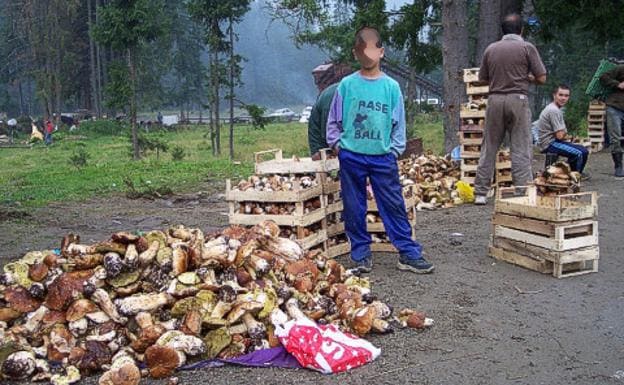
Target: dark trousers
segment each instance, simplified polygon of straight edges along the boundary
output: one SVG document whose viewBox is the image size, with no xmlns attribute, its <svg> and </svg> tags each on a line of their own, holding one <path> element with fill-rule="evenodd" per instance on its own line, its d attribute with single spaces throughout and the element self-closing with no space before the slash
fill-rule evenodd
<svg viewBox="0 0 624 385">
<path fill-rule="evenodd" d="M 44 134 L 44 142 L 47 146 L 48 145 L 52 143 L 52 133 L 48 133 L 47 130 L 46 130 Z"/>
<path fill-rule="evenodd" d="M 554 153 L 567 158 L 572 171 L 576 171 L 582 173 L 588 160 L 589 152 L 586 148 L 580 145 L 558 140 L 556 140 L 543 152 L 550 153 Z"/>
<path fill-rule="evenodd" d="M 400 182 L 396 157 L 392 154 L 378 155 L 369 155 L 359 154 L 342 149 L 338 156 L 340 163 L 340 177 L 344 209 L 343 214 L 346 233 L 351 243 L 351 258 L 355 261 L 359 261 L 371 255 L 370 245 L 372 241 L 366 225 L 367 199 L 366 184 L 369 177 L 381 218 L 387 234 L 393 245 L 398 249 L 400 254 L 410 259 L 421 259 L 421 245 L 412 239 L 412 230 L 407 215 Z"/>
</svg>

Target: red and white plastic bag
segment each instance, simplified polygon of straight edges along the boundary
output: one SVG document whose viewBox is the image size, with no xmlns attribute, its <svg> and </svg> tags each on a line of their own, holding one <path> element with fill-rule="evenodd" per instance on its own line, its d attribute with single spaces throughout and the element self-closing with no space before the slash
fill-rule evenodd
<svg viewBox="0 0 624 385">
<path fill-rule="evenodd" d="M 287 351 L 293 355 L 302 366 L 327 374 L 337 373 L 361 366 L 376 359 L 382 351 L 367 341 L 352 334 L 343 332 L 333 325 L 317 325 L 313 320 L 301 318 L 291 320 L 281 325 L 276 325 L 275 333 Z"/>
</svg>

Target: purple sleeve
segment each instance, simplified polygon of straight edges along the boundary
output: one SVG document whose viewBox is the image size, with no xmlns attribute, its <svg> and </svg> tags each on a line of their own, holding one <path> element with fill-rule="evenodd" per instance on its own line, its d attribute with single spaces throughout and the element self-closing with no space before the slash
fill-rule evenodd
<svg viewBox="0 0 624 385">
<path fill-rule="evenodd" d="M 331 148 L 335 148 L 339 141 L 342 131 L 342 104 L 342 97 L 339 92 L 340 88 L 337 88 L 332 101 L 328 117 L 326 128 L 326 140 L 328 144 Z"/>
</svg>

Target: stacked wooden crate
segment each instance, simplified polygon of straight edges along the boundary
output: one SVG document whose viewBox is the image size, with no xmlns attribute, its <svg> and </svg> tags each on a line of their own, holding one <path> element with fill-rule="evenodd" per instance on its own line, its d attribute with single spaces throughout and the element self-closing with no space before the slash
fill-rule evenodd
<svg viewBox="0 0 624 385">
<path fill-rule="evenodd" d="M 597 101 L 593 101 L 589 103 L 588 118 L 588 134 L 591 145 L 592 152 L 596 152 L 603 149 L 605 137 L 606 106 L 603 102 Z"/>
<path fill-rule="evenodd" d="M 326 202 L 327 224 L 327 243 L 326 248 L 328 257 L 333 258 L 350 252 L 350 244 L 345 233 L 344 223 L 342 218 L 343 204 L 341 194 L 341 189 L 340 182 L 337 175 L 331 175 L 323 185 L 324 198 Z"/>
<path fill-rule="evenodd" d="M 501 149 L 497 154 L 495 167 L 496 171 L 494 177 L 494 185 L 496 188 L 509 187 L 512 185 L 511 158 L 509 149 Z"/>
<path fill-rule="evenodd" d="M 460 129 L 458 133 L 460 146 L 461 169 L 461 180 L 474 185 L 477 167 L 481 151 L 483 139 L 483 132 L 485 125 L 485 111 L 487 104 L 487 98 L 489 90 L 488 85 L 478 85 L 479 68 L 464 69 L 463 79 L 466 86 L 466 91 L 469 99 L 468 103 L 462 105 L 460 112 Z"/>
<path fill-rule="evenodd" d="M 241 190 L 233 188 L 230 180 L 226 180 L 226 199 L 229 205 L 229 221 L 230 225 L 254 226 L 264 220 L 273 220 L 279 225 L 283 236 L 295 238 L 304 250 L 318 249 L 327 253 L 328 227 L 327 214 L 328 200 L 326 196 L 329 187 L 334 181 L 330 174 L 338 169 L 338 160 L 328 158 L 327 153 L 323 150 L 321 160 L 314 161 L 310 158 L 302 158 L 284 159 L 282 150 L 269 150 L 255 153 L 255 175 L 260 176 L 276 175 L 283 176 L 307 176 L 314 177 L 315 183 L 310 187 L 302 188 L 299 184 L 295 184 L 292 191 L 257 191 L 253 189 Z M 278 214 L 263 212 L 257 214 L 244 211 L 244 206 L 252 203 L 258 207 L 266 207 L 272 204 L 294 206 L 294 210 Z M 274 159 L 262 160 L 266 155 L 272 155 Z"/>
<path fill-rule="evenodd" d="M 573 276 L 597 271 L 599 258 L 597 208 L 597 197 L 595 192 L 580 193 L 551 196 L 539 196 L 534 186 L 523 188 L 502 188 L 498 191 L 493 220 L 493 229 L 489 253 L 492 257 L 536 271 L 551 274 L 558 278 Z"/>
<path fill-rule="evenodd" d="M 375 199 L 371 194 L 367 202 L 367 229 L 373 240 L 371 247 L 371 252 L 397 252 L 397 249 L 393 246 L 388 237 L 380 216 L 378 206 Z M 415 239 L 416 211 L 417 198 L 414 185 L 408 185 L 403 187 L 403 195 L 409 223 L 412 230 L 412 238 Z"/>
</svg>

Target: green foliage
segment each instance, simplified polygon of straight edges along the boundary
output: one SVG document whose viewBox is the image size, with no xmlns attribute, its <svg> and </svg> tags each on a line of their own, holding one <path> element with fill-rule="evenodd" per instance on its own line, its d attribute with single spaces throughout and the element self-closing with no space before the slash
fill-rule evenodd
<svg viewBox="0 0 624 385">
<path fill-rule="evenodd" d="M 141 132 L 138 136 L 138 140 L 141 156 L 147 156 L 151 152 L 156 152 L 156 158 L 158 161 L 161 152 L 166 153 L 169 149 L 169 145 L 163 132 L 150 133 L 150 134 Z"/>
<path fill-rule="evenodd" d="M 78 169 L 80 169 L 86 166 L 90 157 L 89 153 L 86 151 L 84 147 L 82 147 L 78 149 L 70 156 L 69 160 L 69 164 L 73 166 Z"/>
<path fill-rule="evenodd" d="M 132 88 L 130 84 L 128 69 L 126 64 L 120 61 L 115 61 L 110 63 L 108 69 L 109 80 L 105 87 L 105 97 L 106 95 L 105 103 L 109 108 L 123 110 L 127 107 L 130 102 L 130 99 L 132 95 Z"/>
<path fill-rule="evenodd" d="M 173 161 L 180 161 L 184 159 L 185 158 L 187 154 L 184 148 L 183 148 L 179 146 L 174 146 L 171 153 Z"/>
<path fill-rule="evenodd" d="M 120 121 L 104 119 L 98 120 L 88 120 L 80 122 L 80 132 L 88 134 L 89 133 L 103 135 L 110 135 L 112 136 L 121 134 L 129 128 L 126 125 Z"/>
<path fill-rule="evenodd" d="M 123 182 L 126 187 L 126 196 L 131 199 L 148 198 L 160 198 L 164 196 L 171 195 L 173 191 L 170 186 L 156 185 L 142 177 L 137 178 L 136 182 L 128 176 L 124 176 Z"/>
<path fill-rule="evenodd" d="M 254 129 L 260 129 L 264 130 L 265 126 L 268 122 L 268 119 L 264 116 L 267 109 L 264 107 L 254 104 L 246 104 L 243 106 L 251 118 L 251 124 Z"/>
<path fill-rule="evenodd" d="M 99 19 L 98 24 L 94 26 L 93 33 L 96 40 L 105 45 L 122 52 L 130 48 L 134 48 L 144 41 L 153 41 L 163 33 L 167 26 L 167 18 L 162 16 L 160 12 L 165 6 L 164 0 L 112 0 L 106 5 L 99 8 Z"/>
</svg>

